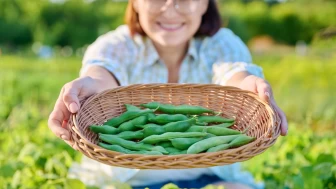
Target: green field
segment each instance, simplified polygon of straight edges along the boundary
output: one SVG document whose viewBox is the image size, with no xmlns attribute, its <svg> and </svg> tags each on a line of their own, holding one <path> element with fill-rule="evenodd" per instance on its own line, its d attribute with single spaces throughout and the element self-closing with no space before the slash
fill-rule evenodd
<svg viewBox="0 0 336 189">
<path fill-rule="evenodd" d="M 336 188 L 336 102 L 336 54 L 325 58 L 315 55 L 310 55 L 306 57 L 302 57 L 290 54 L 285 56 L 273 55 L 254 57 L 256 63 L 264 68 L 265 75 L 273 87 L 276 100 L 281 108 L 285 111 L 288 117 L 290 129 L 288 137 L 280 137 L 276 144 L 262 154 L 242 164 L 254 174 L 257 180 L 264 181 L 267 188 L 295 188 L 300 189 L 305 188 L 309 189 Z M 77 77 L 80 66 L 80 58 L 56 58 L 49 60 L 42 60 L 31 57 L 9 56 L 0 56 L 0 187 L 11 188 L 86 188 L 80 181 L 67 179 L 67 171 L 72 162 L 79 161 L 81 157 L 80 153 L 73 150 L 51 133 L 47 125 L 47 119 L 62 86 L 67 82 Z M 117 188 L 128 188 L 119 182 Z"/>
</svg>

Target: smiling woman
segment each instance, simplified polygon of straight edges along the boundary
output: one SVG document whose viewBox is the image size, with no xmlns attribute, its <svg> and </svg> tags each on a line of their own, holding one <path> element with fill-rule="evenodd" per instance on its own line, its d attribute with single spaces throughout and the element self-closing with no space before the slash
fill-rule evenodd
<svg viewBox="0 0 336 189">
<path fill-rule="evenodd" d="M 204 36 L 202 35 L 210 36 L 214 35 L 221 27 L 221 18 L 215 2 L 211 0 L 208 3 L 208 0 L 176 0 L 172 3 L 174 3 L 174 7 L 177 12 L 183 15 L 195 16 L 193 13 L 197 11 L 200 7 L 204 7 L 202 11 L 206 11 L 202 16 L 197 18 L 202 18 L 202 19 L 199 27 L 198 23 L 194 23 L 197 27 L 193 29 L 196 31 L 195 36 Z M 139 13 L 138 15 L 139 5 L 137 4 L 128 4 L 126 15 L 126 22 L 129 27 L 132 37 L 136 34 L 140 34 L 144 36 L 146 35 L 146 32 L 141 28 L 145 26 L 139 23 Z M 167 4 L 167 0 L 146 0 L 145 6 L 145 10 L 152 14 L 160 14 L 161 10 L 166 8 Z M 177 27 L 180 26 L 177 22 Z M 132 1 L 138 1 L 134 0 Z"/>
<path fill-rule="evenodd" d="M 262 68 L 252 63 L 252 58 L 246 45 L 229 29 L 221 28 L 220 18 L 215 0 L 129 0 L 126 16 L 127 25 L 120 26 L 115 30 L 101 36 L 92 44 L 88 48 L 84 56 L 80 77 L 64 85 L 54 109 L 49 118 L 49 126 L 52 131 L 70 145 L 72 145 L 66 123 L 71 113 L 76 113 L 80 107 L 80 100 L 107 89 L 133 84 L 162 83 L 210 83 L 234 86 L 257 93 L 262 100 L 267 101 L 275 108 L 282 120 L 281 124 L 283 136 L 287 133 L 287 123 L 285 115 L 277 105 L 274 100 L 271 87 L 267 81 L 263 79 Z M 117 180 L 128 183 L 134 188 L 143 188 L 148 187 L 152 189 L 161 188 L 165 183 L 174 182 L 181 188 L 200 188 L 208 184 L 220 183 L 228 188 L 263 188 L 263 184 L 257 185 L 249 173 L 241 172 L 239 164 L 206 168 L 171 170 L 147 170 L 129 169 L 104 165 L 84 157 L 81 164 L 73 166 L 70 171 L 70 175 L 79 179 L 88 184 L 96 184 L 102 188 L 111 180 Z"/>
</svg>

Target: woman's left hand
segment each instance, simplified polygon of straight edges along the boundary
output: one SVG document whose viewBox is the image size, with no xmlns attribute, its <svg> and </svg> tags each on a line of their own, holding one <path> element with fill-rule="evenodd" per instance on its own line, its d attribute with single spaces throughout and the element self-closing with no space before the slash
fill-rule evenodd
<svg viewBox="0 0 336 189">
<path fill-rule="evenodd" d="M 287 135 L 288 129 L 288 125 L 285 113 L 279 108 L 274 99 L 272 89 L 269 83 L 265 80 L 259 77 L 252 75 L 250 75 L 246 77 L 240 82 L 240 84 L 239 88 L 257 93 L 260 98 L 265 101 L 270 103 L 278 113 L 281 119 L 281 135 L 283 136 Z"/>
</svg>

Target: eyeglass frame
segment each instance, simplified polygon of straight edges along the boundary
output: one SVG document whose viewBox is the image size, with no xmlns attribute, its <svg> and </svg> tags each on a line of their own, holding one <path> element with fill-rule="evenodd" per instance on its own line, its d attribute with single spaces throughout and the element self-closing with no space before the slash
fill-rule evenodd
<svg viewBox="0 0 336 189">
<path fill-rule="evenodd" d="M 180 13 L 181 14 L 191 14 L 196 10 L 188 12 L 182 12 L 184 11 L 180 12 L 182 11 L 177 7 L 175 6 L 178 6 L 178 0 L 171 0 L 172 1 L 174 6 L 173 6 L 175 10 L 176 11 Z M 166 2 L 160 9 L 162 9 L 162 7 L 167 6 L 167 2 L 168 4 L 170 0 L 165 0 L 167 1 Z M 196 1 L 198 3 L 201 1 L 199 0 L 193 0 L 191 1 Z M 158 11 L 154 13 L 156 13 L 160 12 L 161 10 Z M 147 1 L 149 0 L 145 0 Z M 148 11 L 150 12 L 152 11 Z M 155 12 L 152 12 L 153 13 Z"/>
</svg>

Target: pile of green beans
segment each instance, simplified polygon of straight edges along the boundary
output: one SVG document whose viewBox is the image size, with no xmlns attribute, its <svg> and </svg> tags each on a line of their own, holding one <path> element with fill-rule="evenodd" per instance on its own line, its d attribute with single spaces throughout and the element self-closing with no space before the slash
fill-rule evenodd
<svg viewBox="0 0 336 189">
<path fill-rule="evenodd" d="M 126 111 L 120 115 L 110 119 L 101 125 L 92 125 L 88 128 L 93 132 L 99 134 L 99 140 L 98 145 L 103 148 L 114 151 L 126 154 L 159 155 L 168 155 L 195 154 L 209 152 L 216 152 L 231 148 L 235 148 L 249 143 L 256 139 L 231 128 L 235 123 L 235 119 L 229 118 L 225 118 L 215 111 L 201 106 L 164 104 L 157 102 L 152 102 L 136 106 L 129 104 L 125 104 Z"/>
</svg>

